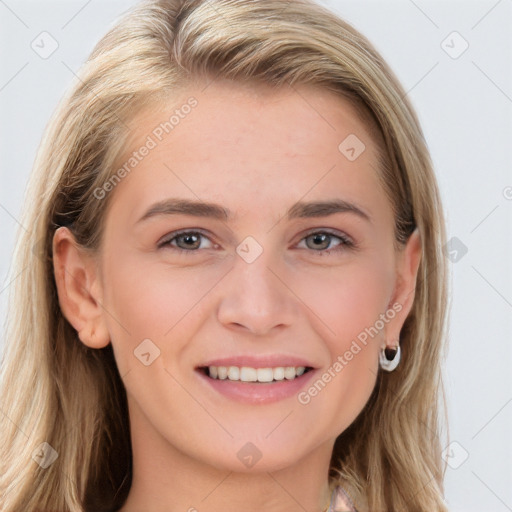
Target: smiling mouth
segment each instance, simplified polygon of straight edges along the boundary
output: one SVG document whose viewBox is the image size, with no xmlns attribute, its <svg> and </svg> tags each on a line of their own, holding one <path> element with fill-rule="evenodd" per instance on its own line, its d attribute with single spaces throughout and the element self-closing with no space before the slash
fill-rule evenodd
<svg viewBox="0 0 512 512">
<path fill-rule="evenodd" d="M 215 380 L 225 380 L 238 382 L 257 383 L 268 383 L 294 380 L 313 369 L 310 367 L 299 366 L 295 367 L 273 367 L 257 368 L 245 366 L 240 367 L 236 366 L 209 366 L 198 368 L 208 377 Z"/>
</svg>

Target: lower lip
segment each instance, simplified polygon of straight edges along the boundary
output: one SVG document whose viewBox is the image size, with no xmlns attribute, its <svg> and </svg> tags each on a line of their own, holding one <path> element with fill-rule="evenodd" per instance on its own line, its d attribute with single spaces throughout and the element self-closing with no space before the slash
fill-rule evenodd
<svg viewBox="0 0 512 512">
<path fill-rule="evenodd" d="M 250 383 L 246 382 L 215 379 L 210 378 L 200 370 L 196 370 L 201 379 L 219 393 L 238 402 L 254 404 L 265 404 L 275 402 L 286 399 L 299 393 L 302 388 L 309 382 L 316 370 L 311 370 L 291 380 L 276 381 L 268 383 Z"/>
</svg>

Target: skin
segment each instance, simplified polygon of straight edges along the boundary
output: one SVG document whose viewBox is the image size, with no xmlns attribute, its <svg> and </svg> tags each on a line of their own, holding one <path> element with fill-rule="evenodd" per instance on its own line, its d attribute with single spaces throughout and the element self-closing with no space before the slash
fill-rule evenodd
<svg viewBox="0 0 512 512">
<path fill-rule="evenodd" d="M 134 462 L 133 485 L 122 512 L 227 511 L 317 511 L 328 505 L 328 468 L 334 441 L 361 412 L 375 385 L 380 347 L 394 345 L 412 304 L 421 248 L 417 231 L 402 250 L 394 249 L 394 220 L 390 204 L 378 179 L 376 144 L 352 105 L 330 92 L 305 86 L 278 91 L 217 81 L 211 85 L 191 88 L 180 99 L 141 114 L 132 125 L 137 127 L 121 164 L 172 111 L 193 95 L 199 103 L 112 191 L 101 248 L 93 257 L 79 248 L 67 228 L 59 228 L 54 237 L 55 272 L 61 309 L 87 347 L 100 348 L 111 342 L 128 397 Z M 306 406 L 298 402 L 296 395 L 270 404 L 241 404 L 205 386 L 193 369 L 209 359 L 244 354 L 288 354 L 307 358 L 321 376 L 361 333 L 396 303 L 402 308 Z M 216 203 L 232 212 L 229 220 L 163 214 L 138 222 L 152 204 L 172 197 Z M 325 201 L 336 199 L 349 201 L 368 214 L 370 221 L 350 212 L 288 220 L 285 212 L 298 201 Z M 165 236 L 185 227 L 205 232 L 198 249 L 177 253 L 177 239 L 163 248 L 157 245 Z M 352 163 L 337 148 L 349 134 L 355 134 L 367 147 Z M 264 250 L 254 262 L 248 263 L 235 252 L 239 243 L 251 235 Z M 138 345 L 148 337 L 161 353 L 148 367 L 133 355 Z M 250 441 L 263 454 L 251 469 L 242 464 L 236 453 Z M 343 245 L 336 236 L 318 249 L 309 234 L 326 231 L 350 237 L 356 248 Z"/>
</svg>

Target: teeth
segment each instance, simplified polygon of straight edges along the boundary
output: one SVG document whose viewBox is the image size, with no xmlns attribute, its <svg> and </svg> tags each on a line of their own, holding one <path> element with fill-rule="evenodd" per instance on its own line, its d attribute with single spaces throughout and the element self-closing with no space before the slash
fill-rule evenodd
<svg viewBox="0 0 512 512">
<path fill-rule="evenodd" d="M 239 368 L 234 366 L 230 366 L 228 369 L 228 371 L 227 375 L 229 380 L 239 380 L 240 376 L 240 370 Z"/>
<path fill-rule="evenodd" d="M 272 368 L 261 368 L 257 369 L 257 376 L 258 382 L 271 382 L 273 379 L 273 372 Z"/>
<path fill-rule="evenodd" d="M 284 370 L 284 375 L 285 379 L 290 380 L 294 379 L 296 375 L 296 372 L 294 367 L 285 367 Z"/>
<path fill-rule="evenodd" d="M 240 371 L 240 378 L 237 380 L 240 380 L 244 382 L 256 382 L 257 380 L 257 370 L 253 368 L 246 367 L 242 367 Z"/>
<path fill-rule="evenodd" d="M 282 367 L 278 367 L 273 369 L 273 379 L 277 381 L 280 381 L 284 379 L 285 373 L 284 368 Z"/>
<path fill-rule="evenodd" d="M 248 382 L 259 382 L 263 383 L 267 382 L 287 380 L 291 380 L 305 373 L 305 367 L 277 367 L 273 368 L 269 367 L 265 368 L 240 367 L 232 366 L 227 367 L 221 366 L 208 366 L 208 372 L 209 376 L 214 379 Z"/>
</svg>

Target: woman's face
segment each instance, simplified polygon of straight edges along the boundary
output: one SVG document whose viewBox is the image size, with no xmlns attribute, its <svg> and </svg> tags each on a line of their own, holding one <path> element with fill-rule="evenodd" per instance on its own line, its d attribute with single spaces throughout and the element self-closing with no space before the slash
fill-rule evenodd
<svg viewBox="0 0 512 512">
<path fill-rule="evenodd" d="M 375 385 L 380 347 L 395 343 L 411 302 L 420 247 L 413 236 L 406 250 L 394 251 L 394 221 L 391 206 L 378 179 L 376 145 L 355 110 L 347 102 L 329 92 L 307 87 L 287 88 L 279 92 L 216 81 L 207 87 L 189 89 L 176 101 L 144 113 L 132 124 L 138 127 L 118 167 L 120 179 L 98 192 L 99 202 L 112 193 L 92 291 L 101 307 L 99 323 L 91 345 L 111 342 L 128 397 L 134 444 L 167 446 L 201 462 L 232 471 L 273 470 L 286 467 L 318 449 L 329 455 L 335 439 L 356 417 L 366 403 Z"/>
</svg>

